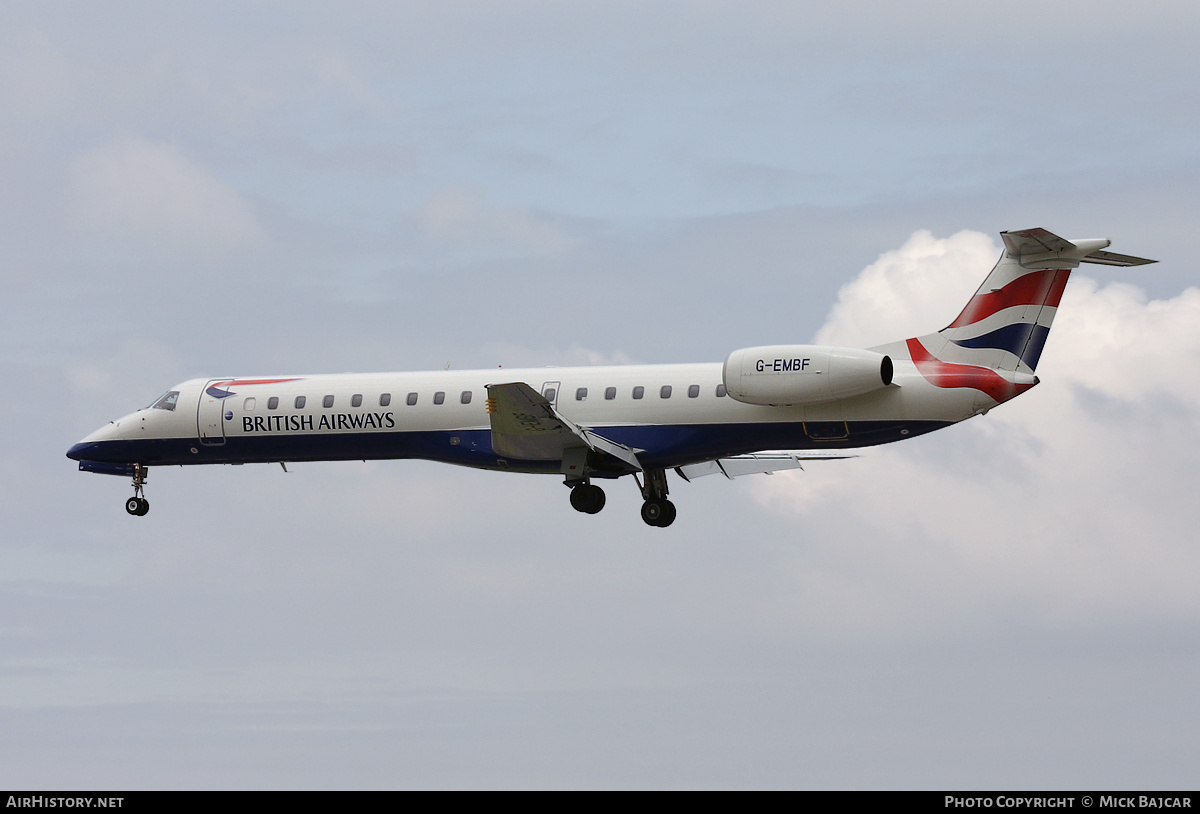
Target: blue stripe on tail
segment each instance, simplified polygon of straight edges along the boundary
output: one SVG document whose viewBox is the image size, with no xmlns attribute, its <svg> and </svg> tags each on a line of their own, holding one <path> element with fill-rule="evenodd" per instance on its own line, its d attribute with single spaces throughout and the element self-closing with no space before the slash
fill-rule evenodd
<svg viewBox="0 0 1200 814">
<path fill-rule="evenodd" d="M 1049 333 L 1048 327 L 1028 322 L 1017 322 L 976 337 L 968 339 L 951 339 L 950 341 L 961 347 L 975 349 L 998 349 L 1007 351 L 1016 356 L 1031 369 L 1035 369 L 1043 349 Z"/>
</svg>

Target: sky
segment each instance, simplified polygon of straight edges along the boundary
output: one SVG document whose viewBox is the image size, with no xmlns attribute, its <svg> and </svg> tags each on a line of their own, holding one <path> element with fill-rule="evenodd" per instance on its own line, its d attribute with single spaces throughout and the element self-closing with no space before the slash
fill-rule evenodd
<svg viewBox="0 0 1200 814">
<path fill-rule="evenodd" d="M 507 3 L 5 3 L 0 42 L 0 340 L 7 439 L 0 460 L 0 788 L 1195 788 L 1200 747 L 1200 518 L 1194 450 L 1200 445 L 1200 296 L 1194 264 L 1200 185 L 1199 8 L 1187 3 Z M 1040 386 L 993 412 L 928 436 L 790 473 L 670 485 L 680 516 L 668 530 L 645 527 L 631 481 L 609 484 L 607 509 L 594 517 L 574 513 L 557 478 L 472 471 L 412 460 L 153 470 L 146 518 L 126 516 L 127 480 L 78 472 L 64 454 L 75 441 L 190 377 L 545 365 L 720 361 L 737 347 L 802 341 L 864 346 L 938 329 L 954 317 L 1000 254 L 999 231 L 1034 227 L 1072 238 L 1111 237 L 1113 250 L 1161 261 L 1134 270 L 1086 266 L 1073 276 L 1039 367 Z"/>
</svg>

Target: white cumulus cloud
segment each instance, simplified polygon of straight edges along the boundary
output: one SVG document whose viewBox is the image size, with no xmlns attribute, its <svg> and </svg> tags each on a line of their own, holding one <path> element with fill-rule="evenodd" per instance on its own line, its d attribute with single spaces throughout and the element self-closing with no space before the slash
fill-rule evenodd
<svg viewBox="0 0 1200 814">
<path fill-rule="evenodd" d="M 259 242 L 263 236 L 249 204 L 238 193 L 189 159 L 176 147 L 133 138 L 106 146 L 78 157 L 73 170 L 75 216 L 80 226 L 89 234 L 117 240 L 135 240 L 149 249 L 216 248 L 242 247 Z"/>
<path fill-rule="evenodd" d="M 1036 615 L 1062 623 L 1200 616 L 1194 578 L 1200 571 L 1200 549 L 1193 543 L 1200 510 L 1194 497 L 1195 451 L 1200 441 L 1200 290 L 1190 288 L 1170 299 L 1149 301 L 1137 287 L 1122 283 L 1103 286 L 1077 272 L 1067 289 L 1038 371 L 1042 385 L 982 417 L 922 439 L 867 452 L 863 458 L 776 477 L 753 488 L 760 501 L 780 513 L 800 518 L 825 544 L 820 569 L 808 560 L 796 566 L 806 589 L 797 593 L 797 614 L 821 613 L 865 629 L 893 628 L 917 616 L 949 623 L 974 613 Z M 821 341 L 861 345 L 932 329 L 953 318 L 993 264 L 999 249 L 983 234 L 964 232 L 942 240 L 919 231 L 901 249 L 886 254 L 845 287 L 818 336 Z M 848 594 L 839 585 L 873 583 L 869 591 Z"/>
<path fill-rule="evenodd" d="M 837 301 L 816 337 L 817 343 L 857 347 L 876 345 L 942 329 L 952 321 L 999 257 L 1000 249 L 986 234 L 964 230 L 948 238 L 937 239 L 926 229 L 914 233 L 899 249 L 885 253 L 874 263 L 864 269 L 856 279 L 841 289 Z"/>
</svg>

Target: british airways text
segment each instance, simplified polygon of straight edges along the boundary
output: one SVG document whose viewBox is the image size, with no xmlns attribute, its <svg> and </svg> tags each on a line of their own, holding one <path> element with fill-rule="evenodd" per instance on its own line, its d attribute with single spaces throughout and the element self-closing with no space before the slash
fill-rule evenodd
<svg viewBox="0 0 1200 814">
<path fill-rule="evenodd" d="M 243 433 L 266 432 L 293 432 L 309 430 L 390 429 L 396 427 L 393 413 L 389 411 L 384 413 L 349 413 L 321 414 L 314 427 L 314 415 L 242 416 Z"/>
</svg>

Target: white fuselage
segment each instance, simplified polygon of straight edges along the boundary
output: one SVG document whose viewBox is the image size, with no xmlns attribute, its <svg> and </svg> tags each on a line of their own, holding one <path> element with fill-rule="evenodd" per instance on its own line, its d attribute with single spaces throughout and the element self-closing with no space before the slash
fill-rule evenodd
<svg viewBox="0 0 1200 814">
<path fill-rule="evenodd" d="M 967 388 L 948 390 L 932 387 L 906 360 L 898 360 L 892 386 L 852 398 L 800 406 L 765 406 L 741 403 L 724 394 L 722 364 L 642 365 L 195 379 L 176 386 L 173 410 L 151 406 L 112 422 L 81 441 L 70 454 L 79 459 L 148 465 L 419 457 L 486 468 L 558 472 L 557 464 L 500 459 L 491 449 L 486 387 L 490 384 L 523 380 L 549 399 L 562 416 L 640 451 L 648 466 L 676 466 L 720 456 L 769 449 L 851 448 L 901 440 L 966 418 L 985 408 L 978 391 Z"/>
</svg>

